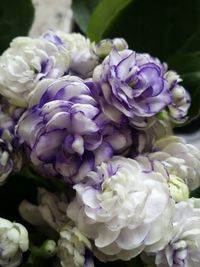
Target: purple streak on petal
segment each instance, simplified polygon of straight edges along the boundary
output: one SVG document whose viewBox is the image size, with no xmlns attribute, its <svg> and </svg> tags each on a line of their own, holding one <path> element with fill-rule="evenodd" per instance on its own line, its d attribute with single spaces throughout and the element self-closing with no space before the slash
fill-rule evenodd
<svg viewBox="0 0 200 267">
<path fill-rule="evenodd" d="M 54 43 L 56 45 L 62 45 L 64 44 L 61 39 L 57 36 L 53 30 L 48 30 L 43 36 L 43 38 L 49 41 L 50 42 Z"/>
</svg>

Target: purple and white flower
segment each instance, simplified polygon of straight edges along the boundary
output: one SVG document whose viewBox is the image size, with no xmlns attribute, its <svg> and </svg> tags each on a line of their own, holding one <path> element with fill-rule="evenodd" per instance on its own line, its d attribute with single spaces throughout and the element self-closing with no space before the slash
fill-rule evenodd
<svg viewBox="0 0 200 267">
<path fill-rule="evenodd" d="M 124 116 L 130 120 L 134 127 L 144 127 L 148 126 L 148 120 L 166 108 L 168 109 L 172 119 L 177 122 L 183 122 L 186 118 L 188 109 L 190 105 L 190 98 L 187 92 L 179 83 L 181 80 L 175 72 L 171 71 L 167 71 L 167 65 L 162 63 L 157 59 L 152 57 L 148 54 L 142 54 L 126 49 L 120 52 L 115 49 L 113 49 L 100 65 L 96 67 L 93 74 L 93 79 L 99 89 L 99 97 L 105 113 L 113 120 L 117 122 L 121 121 Z"/>
<path fill-rule="evenodd" d="M 71 76 L 66 76 L 54 82 L 50 86 L 46 87 L 45 82 L 43 83 L 44 87 L 37 90 L 30 103 L 39 103 L 29 108 L 22 116 L 18 123 L 17 130 L 19 136 L 25 144 L 32 163 L 42 174 L 48 177 L 60 177 L 69 182 L 73 183 L 80 180 L 92 169 L 103 161 L 110 159 L 114 152 L 121 152 L 126 149 L 131 142 L 131 136 L 128 127 L 125 131 L 109 124 L 107 120 L 101 111 L 98 104 L 92 96 L 90 89 L 85 85 L 83 80 L 77 77 Z"/>
<path fill-rule="evenodd" d="M 170 85 L 170 89 L 172 96 L 172 102 L 168 107 L 170 116 L 171 116 L 172 121 L 176 122 L 177 123 L 183 123 L 187 118 L 187 116 L 188 110 L 190 106 L 191 100 L 190 96 L 183 86 L 179 85 L 179 81 L 180 83 L 182 80 L 177 74 L 176 72 L 172 71 L 168 71 L 167 73 L 166 71 L 165 77 L 168 82 Z"/>
<path fill-rule="evenodd" d="M 22 107 L 26 107 L 28 104 L 29 98 L 31 94 L 34 94 L 34 89 L 38 82 L 43 79 L 56 79 L 64 75 L 68 71 L 70 63 L 70 57 L 69 52 L 64 45 L 55 43 L 44 38 L 17 37 L 11 43 L 9 48 L 4 52 L 0 58 L 0 76 L 1 94 L 6 97 L 9 102 L 16 106 Z"/>
<path fill-rule="evenodd" d="M 21 152 L 17 144 L 17 141 L 14 132 L 14 122 L 10 116 L 4 112 L 3 106 L 0 106 L 0 185 L 4 184 L 6 181 L 8 177 L 13 171 L 17 172 L 21 169 L 22 165 L 22 157 Z"/>
<path fill-rule="evenodd" d="M 133 124 L 138 121 L 138 117 L 147 118 L 152 117 L 172 102 L 172 100 L 169 85 L 164 77 L 166 70 L 166 66 L 160 63 L 158 59 L 154 59 L 147 54 L 140 54 L 130 50 L 126 50 L 118 52 L 117 50 L 113 49 L 111 53 L 106 58 L 94 71 L 93 77 L 94 81 L 99 84 L 101 91 L 100 98 L 105 111 L 108 116 L 118 122 L 123 115 L 129 118 Z"/>
<path fill-rule="evenodd" d="M 145 161 L 141 164 L 134 160 L 124 157 L 116 156 L 106 163 L 103 163 L 93 171 L 89 172 L 85 179 L 80 183 L 75 185 L 76 194 L 76 198 L 69 204 L 67 212 L 68 216 L 74 221 L 81 232 L 94 242 L 94 250 L 97 257 L 104 261 L 109 260 L 129 260 L 144 251 L 155 252 L 165 247 L 171 237 L 172 226 L 171 222 L 173 214 L 174 204 L 170 197 L 168 186 L 166 181 L 166 177 L 157 171 L 149 170 L 149 160 L 147 159 L 147 171 L 144 167 Z"/>
<path fill-rule="evenodd" d="M 185 202 L 181 202 L 176 205 L 176 210 L 175 215 L 173 221 L 173 237 L 165 248 L 157 253 L 156 252 L 155 262 L 157 266 L 162 267 L 199 267 L 200 263 L 200 256 L 199 252 L 200 248 L 200 200 L 193 198 Z"/>
</svg>

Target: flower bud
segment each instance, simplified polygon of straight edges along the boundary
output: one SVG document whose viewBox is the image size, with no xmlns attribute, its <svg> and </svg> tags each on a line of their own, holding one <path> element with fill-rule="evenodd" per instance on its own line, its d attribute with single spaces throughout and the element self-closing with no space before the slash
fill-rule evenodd
<svg viewBox="0 0 200 267">
<path fill-rule="evenodd" d="M 170 175 L 169 185 L 170 191 L 172 198 L 176 201 L 174 202 L 186 201 L 189 197 L 189 191 L 188 187 L 183 180 L 175 175 L 171 174 L 173 175 Z"/>
<path fill-rule="evenodd" d="M 122 38 L 115 38 L 113 39 L 104 39 L 102 40 L 96 45 L 95 52 L 99 57 L 103 57 L 103 58 L 107 56 L 111 51 L 114 48 L 119 51 L 121 51 L 128 48 L 128 45 L 126 41 Z"/>
<path fill-rule="evenodd" d="M 58 242 L 58 257 L 60 258 L 60 262 L 62 267 L 94 267 L 91 250 L 91 245 L 89 241 L 77 228 L 72 225 L 69 224 L 67 225 L 61 229 L 60 234 L 60 238 Z"/>
<path fill-rule="evenodd" d="M 128 49 L 128 45 L 125 39 L 121 38 L 114 38 L 113 40 L 113 44 L 115 48 L 119 51 L 121 51 L 125 49 Z"/>
<path fill-rule="evenodd" d="M 109 54 L 112 48 L 112 40 L 110 39 L 103 39 L 105 40 L 101 40 L 96 46 L 95 53 L 100 57 L 104 57 Z"/>
<path fill-rule="evenodd" d="M 41 247 L 42 253 L 43 251 L 43 256 L 46 258 L 53 257 L 55 255 L 57 247 L 55 241 L 51 240 L 46 240 Z"/>
</svg>

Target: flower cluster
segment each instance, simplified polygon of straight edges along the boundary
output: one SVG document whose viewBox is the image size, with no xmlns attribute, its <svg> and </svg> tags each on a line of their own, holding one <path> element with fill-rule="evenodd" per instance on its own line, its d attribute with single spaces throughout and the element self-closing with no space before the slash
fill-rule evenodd
<svg viewBox="0 0 200 267">
<path fill-rule="evenodd" d="M 5 183 L 6 179 L 21 169 L 23 162 L 24 167 L 19 175 L 33 177 L 41 181 L 45 188 L 38 188 L 37 204 L 23 200 L 19 206 L 20 215 L 37 232 L 43 236 L 38 248 L 31 240 L 30 251 L 30 258 L 52 258 L 53 266 L 94 267 L 96 261 L 104 262 L 121 260 L 128 261 L 142 254 L 143 261 L 159 267 L 198 267 L 200 260 L 199 254 L 200 246 L 200 205 L 198 199 L 189 198 L 190 192 L 200 187 L 200 151 L 180 138 L 173 135 L 172 124 L 185 122 L 190 104 L 190 96 L 181 84 L 182 80 L 176 72 L 168 69 L 168 65 L 151 56 L 131 50 L 125 40 L 121 38 L 101 40 L 97 45 L 78 33 L 68 34 L 61 32 L 54 32 L 50 30 L 38 38 L 22 37 L 15 38 L 0 59 L 0 184 Z M 2 219 L 0 223 L 0 266 L 18 266 L 22 259 L 22 253 L 28 249 L 28 237 L 26 229 L 22 225 Z"/>
</svg>

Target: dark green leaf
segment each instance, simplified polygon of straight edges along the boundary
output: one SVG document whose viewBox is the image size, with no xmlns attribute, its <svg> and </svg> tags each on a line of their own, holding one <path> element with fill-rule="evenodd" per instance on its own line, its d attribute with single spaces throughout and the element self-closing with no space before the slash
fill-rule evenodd
<svg viewBox="0 0 200 267">
<path fill-rule="evenodd" d="M 191 192 L 190 197 L 200 198 L 200 187 Z"/>
<path fill-rule="evenodd" d="M 20 222 L 21 218 L 18 211 L 19 204 L 20 204 L 22 200 L 26 199 L 33 203 L 36 202 L 37 190 L 37 186 L 41 186 L 34 181 L 29 179 L 26 179 L 19 175 L 14 175 L 16 176 L 11 176 L 5 185 L 0 187 L 0 201 L 2 204 L 0 207 L 0 217 L 3 217 L 12 221 L 16 221 Z"/>
<path fill-rule="evenodd" d="M 89 37 L 97 41 L 104 37 L 124 37 L 128 42 L 131 48 L 133 48 L 137 51 L 148 52 L 162 60 L 168 60 L 173 55 L 177 53 L 180 49 L 193 51 L 198 48 L 200 24 L 200 2 L 197 0 L 167 0 L 163 1 L 157 0 L 146 0 L 116 1 L 116 2 L 121 2 L 121 7 L 117 6 L 117 13 L 114 9 L 117 4 L 113 1 L 107 1 L 105 0 L 98 6 L 93 15 L 89 24 Z"/>
<path fill-rule="evenodd" d="M 100 41 L 106 30 L 112 25 L 113 25 L 116 18 L 120 13 L 132 0 L 116 0 L 114 1 L 102 0 L 93 13 L 89 22 L 87 34 L 92 41 Z"/>
<path fill-rule="evenodd" d="M 78 25 L 80 29 L 81 29 L 83 33 L 87 33 L 86 32 L 88 25 L 89 20 L 94 9 L 98 4 L 100 0 L 73 0 L 72 5 L 73 12 L 75 21 Z"/>
<path fill-rule="evenodd" d="M 24 179 L 29 179 L 34 181 L 38 183 L 38 186 L 42 186 L 46 188 L 46 189 L 50 191 L 54 191 L 56 190 L 61 192 L 65 192 L 69 190 L 71 190 L 70 189 L 67 184 L 63 181 L 61 180 L 48 177 L 48 179 L 45 177 L 43 177 L 40 175 L 33 169 L 29 166 L 24 167 L 20 173 L 20 176 L 26 178 Z M 68 193 L 70 193 L 69 191 Z"/>
<path fill-rule="evenodd" d="M 97 260 L 95 260 L 95 267 L 144 267 L 144 265 L 141 260 L 139 256 L 135 258 L 130 261 L 116 261 L 104 263 Z"/>
<path fill-rule="evenodd" d="M 0 3 L 0 54 L 8 47 L 10 42 L 14 37 L 27 35 L 29 29 L 31 25 L 33 20 L 34 12 L 33 6 L 31 0 L 1 0 Z"/>
</svg>

